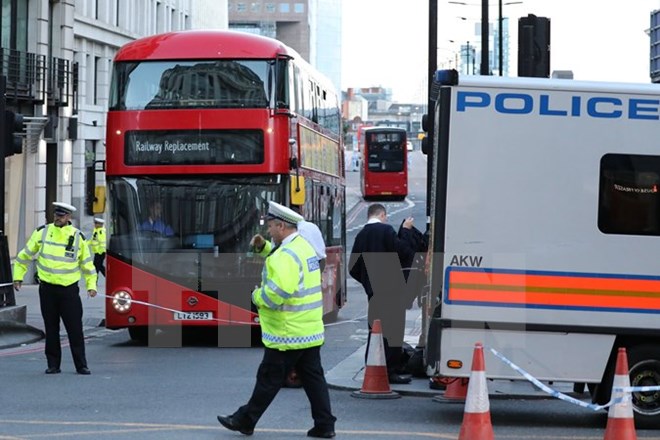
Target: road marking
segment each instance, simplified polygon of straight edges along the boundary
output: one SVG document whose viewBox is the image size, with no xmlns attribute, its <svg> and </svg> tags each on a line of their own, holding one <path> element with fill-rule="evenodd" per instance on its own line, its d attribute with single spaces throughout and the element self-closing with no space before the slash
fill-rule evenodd
<svg viewBox="0 0 660 440">
<path fill-rule="evenodd" d="M 37 438 L 52 438 L 73 436 L 113 434 L 113 435 L 130 433 L 168 431 L 178 432 L 195 431 L 223 432 L 224 428 L 218 425 L 161 424 L 151 423 L 126 422 L 78 421 L 5 420 L 0 420 L 0 424 L 35 425 L 42 425 L 63 427 L 102 426 L 115 429 L 101 430 L 94 430 L 50 433 L 23 434 L 20 436 L 14 436 L 0 435 L 0 440 L 27 440 Z M 445 440 L 457 440 L 458 433 L 447 433 L 412 431 L 349 430 L 336 430 L 337 435 L 348 436 L 361 436 L 389 438 L 429 438 Z M 602 434 L 584 435 L 572 435 L 538 434 L 524 433 L 525 440 L 597 440 L 602 439 Z M 256 428 L 255 432 L 263 433 L 303 435 L 307 430 L 296 429 Z M 498 433 L 497 439 L 520 439 L 522 434 L 504 434 Z M 660 440 L 660 437 L 641 437 L 646 440 Z"/>
<path fill-rule="evenodd" d="M 121 422 L 99 422 L 87 421 L 83 422 L 69 421 L 54 421 L 0 420 L 1 424 L 41 425 L 62 427 L 71 426 L 103 426 L 116 429 L 102 430 L 104 429 L 66 432 L 23 434 L 19 437 L 0 437 L 0 440 L 25 440 L 37 438 L 52 438 L 74 436 L 116 434 L 165 431 L 206 431 L 221 432 L 225 429 L 218 425 L 208 425 L 164 424 Z M 356 436 L 407 438 L 416 437 L 455 440 L 457 435 L 431 432 L 403 431 L 351 430 L 336 430 L 337 435 Z M 257 428 L 254 432 L 267 433 L 304 435 L 308 430 L 294 429 L 279 429 Z"/>
</svg>

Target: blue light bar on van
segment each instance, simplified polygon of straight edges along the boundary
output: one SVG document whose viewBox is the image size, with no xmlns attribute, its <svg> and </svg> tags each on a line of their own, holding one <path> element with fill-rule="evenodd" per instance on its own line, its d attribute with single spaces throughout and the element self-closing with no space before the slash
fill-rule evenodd
<svg viewBox="0 0 660 440">
<path fill-rule="evenodd" d="M 437 70 L 434 77 L 434 82 L 435 82 L 441 85 L 458 85 L 458 72 L 454 69 L 448 69 L 446 70 Z"/>
</svg>

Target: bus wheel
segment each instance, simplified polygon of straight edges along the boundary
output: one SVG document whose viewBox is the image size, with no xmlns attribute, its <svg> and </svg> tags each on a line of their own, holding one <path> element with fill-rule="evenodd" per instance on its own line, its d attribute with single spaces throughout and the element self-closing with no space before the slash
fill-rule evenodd
<svg viewBox="0 0 660 440">
<path fill-rule="evenodd" d="M 630 381 L 632 387 L 641 386 L 660 386 L 660 348 L 650 345 L 632 346 L 628 351 L 628 357 Z M 636 426 L 640 428 L 652 428 L 660 426 L 660 391 L 650 391 L 648 392 L 636 392 L 632 393 L 632 397 Z"/>
<path fill-rule="evenodd" d="M 131 340 L 143 342 L 147 341 L 148 337 L 148 326 L 135 326 L 133 327 L 128 327 L 129 337 L 130 335 Z"/>
</svg>

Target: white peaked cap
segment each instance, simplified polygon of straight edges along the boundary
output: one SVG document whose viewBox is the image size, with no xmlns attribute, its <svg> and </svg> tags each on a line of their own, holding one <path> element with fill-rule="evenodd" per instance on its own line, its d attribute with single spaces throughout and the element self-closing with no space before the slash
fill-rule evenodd
<svg viewBox="0 0 660 440">
<path fill-rule="evenodd" d="M 61 202 L 53 202 L 53 206 L 55 207 L 55 211 L 61 211 L 70 214 L 77 211 L 77 210 L 74 206 L 67 203 Z"/>
<path fill-rule="evenodd" d="M 94 222 L 96 223 L 103 224 L 105 223 L 105 220 L 101 218 L 94 218 Z"/>
<path fill-rule="evenodd" d="M 280 220 L 293 225 L 297 225 L 297 223 L 303 220 L 303 217 L 299 214 L 291 209 L 278 203 L 271 201 L 269 201 L 268 217 Z"/>
</svg>

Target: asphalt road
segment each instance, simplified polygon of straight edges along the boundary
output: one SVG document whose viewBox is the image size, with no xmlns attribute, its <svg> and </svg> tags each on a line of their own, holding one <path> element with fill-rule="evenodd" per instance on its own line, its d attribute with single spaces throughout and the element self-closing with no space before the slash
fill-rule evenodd
<svg viewBox="0 0 660 440">
<path fill-rule="evenodd" d="M 156 348 L 130 341 L 126 330 L 114 331 L 98 328 L 87 333 L 87 347 L 92 376 L 76 375 L 65 347 L 62 375 L 44 375 L 45 362 L 41 343 L 0 351 L 0 440 L 7 439 L 227 439 L 244 437 L 219 427 L 215 415 L 231 413 L 249 398 L 261 353 L 259 348 L 228 349 L 215 347 L 212 337 L 187 339 L 181 348 Z M 457 439 L 463 416 L 463 404 L 439 403 L 427 397 L 405 397 L 395 400 L 365 400 L 352 398 L 348 391 L 330 390 L 333 409 L 338 419 L 336 430 L 339 439 L 411 439 L 418 438 Z M 496 440 L 597 440 L 603 438 L 607 415 L 577 408 L 556 400 L 492 399 L 489 404 Z M 328 327 L 322 356 L 325 370 L 332 369 L 365 343 L 366 334 L 366 297 L 355 282 L 349 282 L 349 302 L 340 314 L 338 324 Z M 305 433 L 312 425 L 308 403 L 301 389 L 283 389 L 257 426 L 254 438 L 282 439 L 305 438 Z M 397 225 L 405 216 L 413 215 L 421 229 L 424 224 L 423 181 L 425 158 L 419 154 L 412 157 L 411 194 L 406 202 L 388 203 L 392 223 Z M 349 213 L 348 244 L 366 218 L 366 204 L 361 203 Z M 637 431 L 640 439 L 660 439 L 660 431 Z"/>
</svg>

